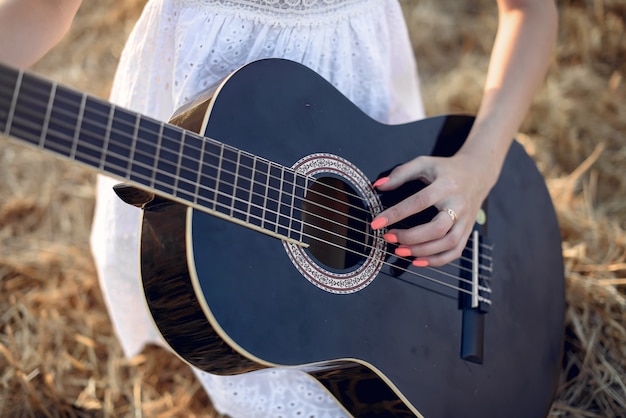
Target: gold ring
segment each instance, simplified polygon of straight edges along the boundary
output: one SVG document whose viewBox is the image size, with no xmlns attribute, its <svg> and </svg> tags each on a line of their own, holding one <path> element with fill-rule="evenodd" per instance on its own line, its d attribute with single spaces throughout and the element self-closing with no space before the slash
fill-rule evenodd
<svg viewBox="0 0 626 418">
<path fill-rule="evenodd" d="M 455 211 L 449 208 L 444 208 L 440 211 L 445 211 L 451 218 L 453 226 L 455 224 L 458 218 L 458 217 Z"/>
</svg>

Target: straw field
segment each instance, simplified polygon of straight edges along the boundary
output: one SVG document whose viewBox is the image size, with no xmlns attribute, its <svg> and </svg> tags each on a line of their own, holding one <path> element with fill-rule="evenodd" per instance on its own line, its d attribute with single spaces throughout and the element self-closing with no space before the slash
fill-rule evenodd
<svg viewBox="0 0 626 418">
<path fill-rule="evenodd" d="M 76 167 L 0 139 L 0 417 L 177 417 L 214 416 L 209 399 L 186 366 L 166 351 L 151 346 L 133 359 L 124 358 L 107 316 L 88 247 L 94 192 L 94 175 Z M 559 40 L 547 79 L 526 119 L 518 136 L 545 176 L 556 207 L 562 231 L 567 290 L 566 343 L 562 377 L 551 414 L 555 416 L 600 417 L 626 416 L 626 254 L 626 65 L 625 2 L 621 0 L 560 0 Z M 494 1 L 403 0 L 420 69 L 427 113 L 476 112 L 489 52 L 497 22 Z M 143 0 L 103 0 L 84 3 L 68 37 L 33 69 L 52 79 L 106 98 L 124 40 L 141 10 Z"/>
</svg>

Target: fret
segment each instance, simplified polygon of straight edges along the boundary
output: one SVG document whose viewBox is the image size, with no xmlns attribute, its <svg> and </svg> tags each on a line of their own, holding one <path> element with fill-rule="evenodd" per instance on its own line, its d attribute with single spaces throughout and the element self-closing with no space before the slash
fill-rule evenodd
<svg viewBox="0 0 626 418">
<path fill-rule="evenodd" d="M 51 83 L 51 88 L 50 90 L 48 103 L 46 107 L 46 112 L 44 116 L 43 126 L 42 126 L 40 139 L 39 142 L 39 147 L 43 149 L 47 132 L 49 126 L 53 103 L 55 99 L 56 95 L 57 83 Z"/>
<path fill-rule="evenodd" d="M 234 208 L 242 221 L 248 222 L 250 209 L 250 197 L 252 192 L 253 166 L 255 161 L 252 155 L 239 150 L 237 166 L 237 174 L 235 184 L 235 197 Z"/>
<path fill-rule="evenodd" d="M 138 116 L 117 106 L 111 106 L 106 119 L 104 135 L 102 139 L 102 147 L 103 157 L 101 166 L 105 171 L 114 170 L 114 174 L 126 179 L 130 178 L 129 173 L 129 167 L 132 163 L 131 153 L 132 143 L 135 142 L 135 124 Z"/>
<path fill-rule="evenodd" d="M 186 201 L 192 202 L 197 199 L 197 180 L 200 169 L 200 159 L 203 157 L 201 153 L 203 148 L 204 139 L 192 133 L 187 131 L 183 136 L 181 143 L 181 148 L 178 175 L 177 190 L 176 196 Z"/>
<path fill-rule="evenodd" d="M 267 190 L 265 201 L 265 209 L 263 213 L 263 228 L 268 230 L 277 231 L 279 202 L 282 173 L 282 168 L 276 164 L 270 163 Z"/>
<path fill-rule="evenodd" d="M 145 117 L 140 117 L 136 131 L 136 136 L 133 142 L 133 156 L 130 162 L 128 179 L 135 182 L 151 187 L 154 187 L 154 181 L 157 150 L 161 128 L 161 123 Z M 117 109 L 115 118 L 116 120 L 123 119 L 130 120 L 132 114 L 125 110 Z M 117 132 L 116 126 L 114 124 L 113 135 Z M 127 112 L 130 115 L 126 116 Z"/>
<path fill-rule="evenodd" d="M 232 148 L 227 146 L 223 146 L 218 173 L 217 190 L 216 202 L 217 200 L 216 210 L 227 215 L 231 215 L 231 208 L 233 207 L 236 164 L 237 156 L 237 151 Z"/>
<path fill-rule="evenodd" d="M 12 111 L 12 120 L 8 135 L 20 138 L 34 146 L 39 146 L 42 133 L 46 109 L 50 96 L 50 83 L 46 82 L 28 74 L 24 74 L 18 96 Z"/>
<path fill-rule="evenodd" d="M 256 226 L 263 227 L 263 222 L 265 215 L 265 210 L 269 184 L 269 177 L 270 165 L 266 160 L 256 157 L 255 158 L 255 168 L 253 172 L 253 179 L 251 189 L 251 203 L 249 210 L 252 216 L 250 222 Z"/>
<path fill-rule="evenodd" d="M 85 108 L 86 104 L 86 100 L 87 96 L 83 93 L 81 96 L 81 101 L 76 119 L 75 129 L 74 130 L 74 134 L 72 137 L 72 143 L 69 157 L 72 159 L 76 159 L 76 153 L 79 137 L 80 129 L 84 115 Z"/>
<path fill-rule="evenodd" d="M 245 215 L 245 220 L 247 223 L 251 223 L 251 214 L 252 210 L 251 207 L 253 204 L 253 197 L 254 189 L 255 175 L 257 168 L 257 162 L 258 158 L 254 155 L 251 155 L 252 165 L 250 172 L 250 179 L 248 189 L 249 190 L 247 202 L 247 207 Z"/>
<path fill-rule="evenodd" d="M 76 160 L 114 175 L 122 176 L 123 174 L 120 169 L 122 166 L 118 159 L 106 158 L 106 150 L 104 136 L 106 135 L 108 122 L 111 111 L 111 106 L 94 98 L 87 96 L 84 100 L 83 118 L 80 122 L 80 126 L 78 134 L 78 139 L 75 152 Z"/>
<path fill-rule="evenodd" d="M 200 186 L 198 190 L 198 203 L 207 208 L 215 209 L 217 202 L 217 185 L 219 177 L 219 168 L 222 150 L 223 145 L 215 141 L 209 139 L 205 139 L 204 150 L 202 157 L 203 164 L 200 168 Z"/>
<path fill-rule="evenodd" d="M 160 124 L 159 129 L 156 145 L 156 149 L 154 155 L 154 168 L 152 172 L 151 180 L 150 181 L 150 185 L 152 189 L 156 189 L 156 185 L 158 172 L 158 162 L 160 157 L 160 153 L 163 135 L 165 126 L 164 124 Z"/>
<path fill-rule="evenodd" d="M 45 149 L 65 156 L 69 158 L 73 158 L 75 154 L 75 135 L 76 127 L 79 123 L 77 115 L 81 98 L 80 94 L 68 90 L 58 85 L 55 91 L 54 98 L 50 115 L 50 119 L 48 123 L 45 141 L 41 147 Z"/>
<path fill-rule="evenodd" d="M 185 131 L 182 131 L 178 144 L 177 160 L 174 167 L 175 171 L 173 174 L 172 194 L 178 197 L 179 193 L 179 189 L 178 191 L 179 186 L 180 172 L 182 153 L 182 148 L 184 141 L 185 135 Z"/>
<path fill-rule="evenodd" d="M 223 155 L 225 147 L 224 144 L 220 144 L 219 156 L 217 161 L 217 165 L 215 181 L 215 198 L 213 204 L 213 211 L 218 209 L 220 190 L 219 191 L 220 183 L 220 178 L 222 174 L 222 169 Z"/>
<path fill-rule="evenodd" d="M 304 237 L 304 225 L 302 221 L 303 217 L 302 211 L 302 207 L 309 184 L 309 177 L 305 175 L 296 173 L 295 172 L 294 193 L 293 191 L 294 199 L 292 210 L 292 224 L 289 237 L 298 241 L 302 241 Z"/>
<path fill-rule="evenodd" d="M 105 125 L 105 131 L 103 137 L 102 152 L 102 156 L 100 164 L 100 168 L 104 169 L 106 162 L 111 158 L 115 158 L 116 168 L 119 168 L 120 172 L 123 172 L 124 160 L 116 157 L 111 157 L 110 152 L 113 148 L 111 145 L 111 136 L 115 107 L 111 106 L 109 110 L 107 119 Z M 124 152 L 123 147 L 119 149 L 120 153 L 119 156 L 123 156 L 125 152 Z M 121 177 L 125 177 L 124 176 L 120 174 Z"/>
<path fill-rule="evenodd" d="M 178 171 L 179 160 L 183 131 L 179 128 L 169 125 L 163 125 L 163 129 L 159 151 L 158 159 L 156 161 L 156 172 L 154 188 L 167 194 L 174 195 L 176 178 Z"/>
<path fill-rule="evenodd" d="M 24 73 L 21 71 L 17 71 L 17 78 L 15 82 L 15 88 L 13 89 L 13 93 L 11 97 L 11 100 L 6 120 L 6 125 L 4 129 L 4 135 L 9 136 L 11 129 L 12 123 L 17 105 L 18 98 L 22 83 Z"/>
<path fill-rule="evenodd" d="M 281 180 L 279 196 L 279 206 L 276 232 L 281 235 L 288 236 L 290 235 L 293 203 L 293 186 L 294 178 L 293 171 L 289 170 L 284 167 L 281 167 Z"/>
<path fill-rule="evenodd" d="M 233 186 L 233 190 L 230 208 L 230 216 L 235 217 L 236 204 L 237 200 L 237 195 L 238 193 L 237 186 L 239 175 L 240 162 L 241 152 L 237 152 L 234 162 L 233 167 L 233 180 L 232 184 Z"/>
<path fill-rule="evenodd" d="M 206 151 L 205 146 L 208 141 L 203 138 L 200 142 L 201 144 L 199 152 L 198 161 L 198 168 L 196 172 L 195 185 L 195 189 L 193 193 L 193 202 L 197 204 L 199 203 L 200 194 L 200 190 L 202 186 L 203 173 L 204 165 L 204 158 Z"/>
<path fill-rule="evenodd" d="M 215 176 L 215 199 L 213 203 L 213 210 L 217 210 L 219 208 L 220 200 L 220 184 L 223 170 L 222 169 L 222 165 L 224 161 L 224 151 L 225 147 L 224 144 L 220 144 L 220 151 L 219 156 L 217 160 L 217 168 Z"/>
<path fill-rule="evenodd" d="M 131 140 L 129 156 L 127 168 L 127 173 L 126 178 L 130 179 L 133 172 L 133 168 L 137 144 L 139 140 L 140 124 L 142 117 L 140 114 L 137 114 L 135 119 L 133 134 Z"/>
</svg>

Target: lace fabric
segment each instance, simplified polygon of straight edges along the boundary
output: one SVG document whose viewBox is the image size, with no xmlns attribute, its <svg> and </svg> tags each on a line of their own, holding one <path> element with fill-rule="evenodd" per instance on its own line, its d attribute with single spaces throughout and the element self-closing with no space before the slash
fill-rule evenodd
<svg viewBox="0 0 626 418">
<path fill-rule="evenodd" d="M 130 36 L 120 61 L 111 96 L 113 102 L 157 119 L 168 120 L 175 111 L 202 92 L 215 86 L 231 72 L 250 61 L 270 57 L 287 58 L 307 65 L 325 78 L 371 117 L 387 123 L 400 123 L 421 118 L 423 114 L 416 68 L 401 10 L 396 0 L 150 0 Z M 118 181 L 99 175 L 91 245 L 103 293 L 114 327 L 127 357 L 139 353 L 146 343 L 163 344 L 146 310 L 138 272 L 138 236 L 141 213 L 139 209 L 122 203 L 110 189 Z M 194 370 L 219 411 L 235 418 L 258 417 L 297 417 L 335 418 L 346 416 L 346 412 L 310 376 L 295 370 L 266 371 L 237 376 L 214 376 Z"/>
<path fill-rule="evenodd" d="M 184 7 L 190 7 L 207 10 L 218 13 L 222 12 L 233 13 L 240 18 L 275 26 L 314 26 L 331 24 L 342 21 L 356 13 L 363 13 L 364 9 L 363 4 L 368 3 L 361 0 L 237 0 L 173 0 L 178 5 Z M 381 3 L 381 0 L 370 0 L 369 3 Z"/>
</svg>

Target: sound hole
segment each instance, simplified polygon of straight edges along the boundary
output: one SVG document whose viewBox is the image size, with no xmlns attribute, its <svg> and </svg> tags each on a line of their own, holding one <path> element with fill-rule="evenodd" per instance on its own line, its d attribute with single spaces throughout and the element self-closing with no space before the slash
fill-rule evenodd
<svg viewBox="0 0 626 418">
<path fill-rule="evenodd" d="M 364 202 L 351 186 L 340 179 L 333 177 L 323 177 L 317 179 L 307 192 L 303 206 L 303 214 L 305 241 L 309 246 L 308 250 L 318 261 L 331 268 L 341 270 L 349 269 L 363 262 L 369 252 L 368 248 L 371 246 L 372 238 L 369 233 L 369 210 L 364 206 Z"/>
</svg>

